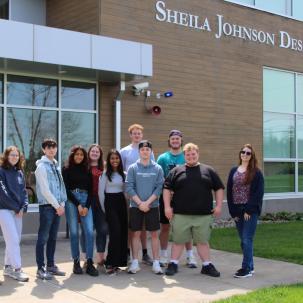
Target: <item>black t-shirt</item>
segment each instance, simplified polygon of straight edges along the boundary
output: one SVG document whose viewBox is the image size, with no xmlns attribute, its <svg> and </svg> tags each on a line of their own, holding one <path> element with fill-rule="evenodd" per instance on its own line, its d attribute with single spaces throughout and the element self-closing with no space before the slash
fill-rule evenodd
<svg viewBox="0 0 303 303">
<path fill-rule="evenodd" d="M 173 191 L 172 206 L 175 214 L 204 215 L 211 214 L 213 207 L 213 196 L 212 191 L 216 191 L 220 189 L 224 189 L 224 186 L 218 174 L 214 171 L 212 167 L 202 164 L 192 167 L 184 165 L 174 168 L 167 177 L 164 184 L 164 188 Z"/>
</svg>

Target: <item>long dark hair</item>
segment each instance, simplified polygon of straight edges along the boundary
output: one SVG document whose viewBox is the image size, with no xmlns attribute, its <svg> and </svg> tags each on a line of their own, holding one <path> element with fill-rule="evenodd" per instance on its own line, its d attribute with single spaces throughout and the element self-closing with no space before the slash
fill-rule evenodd
<svg viewBox="0 0 303 303">
<path fill-rule="evenodd" d="M 252 181 L 257 171 L 258 169 L 259 171 L 258 164 L 258 160 L 257 160 L 255 152 L 251 144 L 248 143 L 243 145 L 239 153 L 239 165 L 243 164 L 242 163 L 241 155 L 241 151 L 245 148 L 247 148 L 251 150 L 251 157 L 248 164 L 244 181 L 245 184 L 250 184 Z"/>
<path fill-rule="evenodd" d="M 91 167 L 90 162 L 89 154 L 90 154 L 91 149 L 95 147 L 98 148 L 98 149 L 100 153 L 100 159 L 99 157 L 97 168 L 101 170 L 102 172 L 104 169 L 103 152 L 103 151 L 100 145 L 95 143 L 95 144 L 90 145 L 90 146 L 87 153 L 88 155 L 88 162 L 89 168 Z"/>
<path fill-rule="evenodd" d="M 71 148 L 70 153 L 68 159 L 66 163 L 65 168 L 70 168 L 76 165 L 74 158 L 75 154 L 80 150 L 82 151 L 84 156 L 83 161 L 79 164 L 87 169 L 88 169 L 88 155 L 86 151 L 83 146 L 79 145 L 75 145 Z"/>
<path fill-rule="evenodd" d="M 111 155 L 116 155 L 118 156 L 120 161 L 119 165 L 117 169 L 117 171 L 121 176 L 123 180 L 124 183 L 125 179 L 125 176 L 123 168 L 122 159 L 120 154 L 116 149 L 112 149 L 108 152 L 107 156 L 106 165 L 106 175 L 109 181 L 111 182 L 112 180 L 111 178 L 112 174 L 114 171 L 110 163 L 110 159 Z"/>
<path fill-rule="evenodd" d="M 4 168 L 4 169 L 8 169 L 12 167 L 13 167 L 10 163 L 8 159 L 9 155 L 11 151 L 16 151 L 19 155 L 19 159 L 15 166 L 17 169 L 23 171 L 25 165 L 25 161 L 24 157 L 21 153 L 19 149 L 15 146 L 10 146 L 6 148 L 3 154 L 0 159 L 0 166 Z"/>
</svg>

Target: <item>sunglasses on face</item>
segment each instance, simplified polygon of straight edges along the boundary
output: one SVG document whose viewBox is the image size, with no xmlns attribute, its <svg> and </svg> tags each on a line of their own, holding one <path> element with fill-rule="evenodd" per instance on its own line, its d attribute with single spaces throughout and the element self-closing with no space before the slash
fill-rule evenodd
<svg viewBox="0 0 303 303">
<path fill-rule="evenodd" d="M 240 150 L 240 154 L 244 155 L 244 154 L 248 156 L 250 156 L 252 153 L 250 151 L 246 151 L 242 150 L 241 152 Z"/>
</svg>

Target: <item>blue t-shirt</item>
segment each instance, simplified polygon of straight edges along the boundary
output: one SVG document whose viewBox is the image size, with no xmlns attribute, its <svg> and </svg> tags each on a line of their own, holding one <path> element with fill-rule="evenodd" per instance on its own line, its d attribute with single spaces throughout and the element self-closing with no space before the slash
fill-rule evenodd
<svg viewBox="0 0 303 303">
<path fill-rule="evenodd" d="M 167 151 L 159 156 L 157 160 L 157 162 L 162 168 L 164 172 L 164 177 L 166 178 L 168 174 L 174 167 L 185 164 L 184 152 L 180 152 L 180 153 L 175 155 L 170 152 L 172 151 Z"/>
</svg>

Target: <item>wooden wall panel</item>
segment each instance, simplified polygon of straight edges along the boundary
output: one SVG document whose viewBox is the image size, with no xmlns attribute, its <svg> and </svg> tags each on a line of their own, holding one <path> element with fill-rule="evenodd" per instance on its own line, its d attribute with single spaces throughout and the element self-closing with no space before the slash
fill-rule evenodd
<svg viewBox="0 0 303 303">
<path fill-rule="evenodd" d="M 72 0 L 74 1 L 66 0 L 47 0 L 47 15 L 46 17 L 48 26 L 60 28 L 82 32 L 95 34 L 99 34 L 100 8 L 100 0 Z"/>
</svg>

